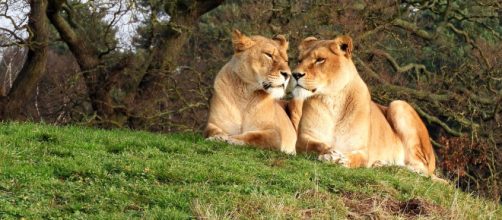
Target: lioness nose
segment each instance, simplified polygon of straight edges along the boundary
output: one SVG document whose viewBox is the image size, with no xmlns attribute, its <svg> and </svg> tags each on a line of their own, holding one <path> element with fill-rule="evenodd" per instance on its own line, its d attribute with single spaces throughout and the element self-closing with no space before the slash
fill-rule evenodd
<svg viewBox="0 0 502 220">
<path fill-rule="evenodd" d="M 295 79 L 297 80 L 303 77 L 304 75 L 305 77 L 305 73 L 293 72 L 292 74 Z"/>
<path fill-rule="evenodd" d="M 283 72 L 281 71 L 280 73 L 285 79 L 286 81 L 289 77 L 289 76 L 287 72 Z"/>
</svg>

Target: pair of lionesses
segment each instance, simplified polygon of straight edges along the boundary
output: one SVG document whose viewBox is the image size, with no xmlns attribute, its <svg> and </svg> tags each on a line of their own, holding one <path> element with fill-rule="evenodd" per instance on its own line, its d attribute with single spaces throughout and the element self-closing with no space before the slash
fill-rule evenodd
<svg viewBox="0 0 502 220">
<path fill-rule="evenodd" d="M 432 176 L 435 169 L 435 158 L 426 127 L 414 109 L 404 101 L 393 101 L 387 106 L 379 105 L 371 101 L 370 91 L 359 75 L 351 59 L 353 47 L 351 37 L 341 36 L 331 40 L 319 40 L 313 37 L 305 38 L 299 45 L 299 61 L 294 70 L 290 72 L 287 53 L 289 43 L 283 35 L 268 38 L 261 36 L 247 36 L 236 29 L 232 34 L 232 42 L 235 52 L 230 61 L 222 67 L 214 82 L 214 91 L 210 106 L 208 122 L 204 135 L 210 140 L 223 141 L 234 144 L 248 145 L 270 149 L 275 149 L 292 154 L 299 152 L 312 151 L 319 154 L 319 159 L 341 164 L 347 167 L 367 167 L 385 165 L 394 165 L 405 166 L 413 171 Z M 288 83 L 295 98 L 287 102 L 280 100 L 284 95 Z"/>
</svg>

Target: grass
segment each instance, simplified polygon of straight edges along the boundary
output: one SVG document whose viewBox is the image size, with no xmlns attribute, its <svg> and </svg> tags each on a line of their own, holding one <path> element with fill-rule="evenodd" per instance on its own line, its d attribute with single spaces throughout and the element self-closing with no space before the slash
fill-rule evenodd
<svg viewBox="0 0 502 220">
<path fill-rule="evenodd" d="M 501 219 L 502 209 L 499 204 L 469 195 L 449 186 L 443 185 L 396 167 L 372 169 L 347 169 L 339 166 L 320 163 L 311 155 L 290 156 L 279 153 L 206 141 L 198 134 L 157 134 L 119 130 L 107 131 L 72 126 L 64 127 L 36 124 L 4 123 L 0 125 L 0 219 L 8 218 L 47 219 L 57 218 L 72 219 L 122 219 L 126 218 L 171 219 L 204 218 L 214 219 L 233 218 L 257 219 L 310 218 L 328 218 L 332 219 L 377 217 L 386 218 L 404 218 Z"/>
</svg>

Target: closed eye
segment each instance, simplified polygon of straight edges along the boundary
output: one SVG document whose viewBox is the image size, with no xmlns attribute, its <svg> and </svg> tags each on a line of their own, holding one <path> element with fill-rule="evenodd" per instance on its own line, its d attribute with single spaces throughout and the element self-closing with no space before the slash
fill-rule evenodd
<svg viewBox="0 0 502 220">
<path fill-rule="evenodd" d="M 268 53 L 265 52 L 264 54 L 270 59 L 272 59 L 272 54 Z"/>
<path fill-rule="evenodd" d="M 324 58 L 317 58 L 315 62 L 316 64 L 320 64 L 324 63 L 326 59 Z"/>
</svg>

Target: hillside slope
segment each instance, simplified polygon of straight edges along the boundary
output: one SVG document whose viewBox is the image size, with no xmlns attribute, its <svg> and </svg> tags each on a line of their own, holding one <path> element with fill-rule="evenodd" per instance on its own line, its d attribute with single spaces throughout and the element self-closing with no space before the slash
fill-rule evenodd
<svg viewBox="0 0 502 220">
<path fill-rule="evenodd" d="M 168 135 L 118 130 L 108 131 L 77 127 L 58 127 L 36 124 L 0 123 L 0 218 L 55 218 L 86 219 L 161 218 L 166 219 L 185 218 L 347 218 L 387 217 L 406 218 L 423 217 L 427 218 L 496 219 L 502 217 L 502 209 L 499 204 L 470 196 L 450 186 L 439 184 L 405 170 L 393 167 L 374 169 L 349 169 L 316 161 L 314 155 L 289 156 L 279 153 L 204 141 L 198 134 L 176 134 Z"/>
</svg>

